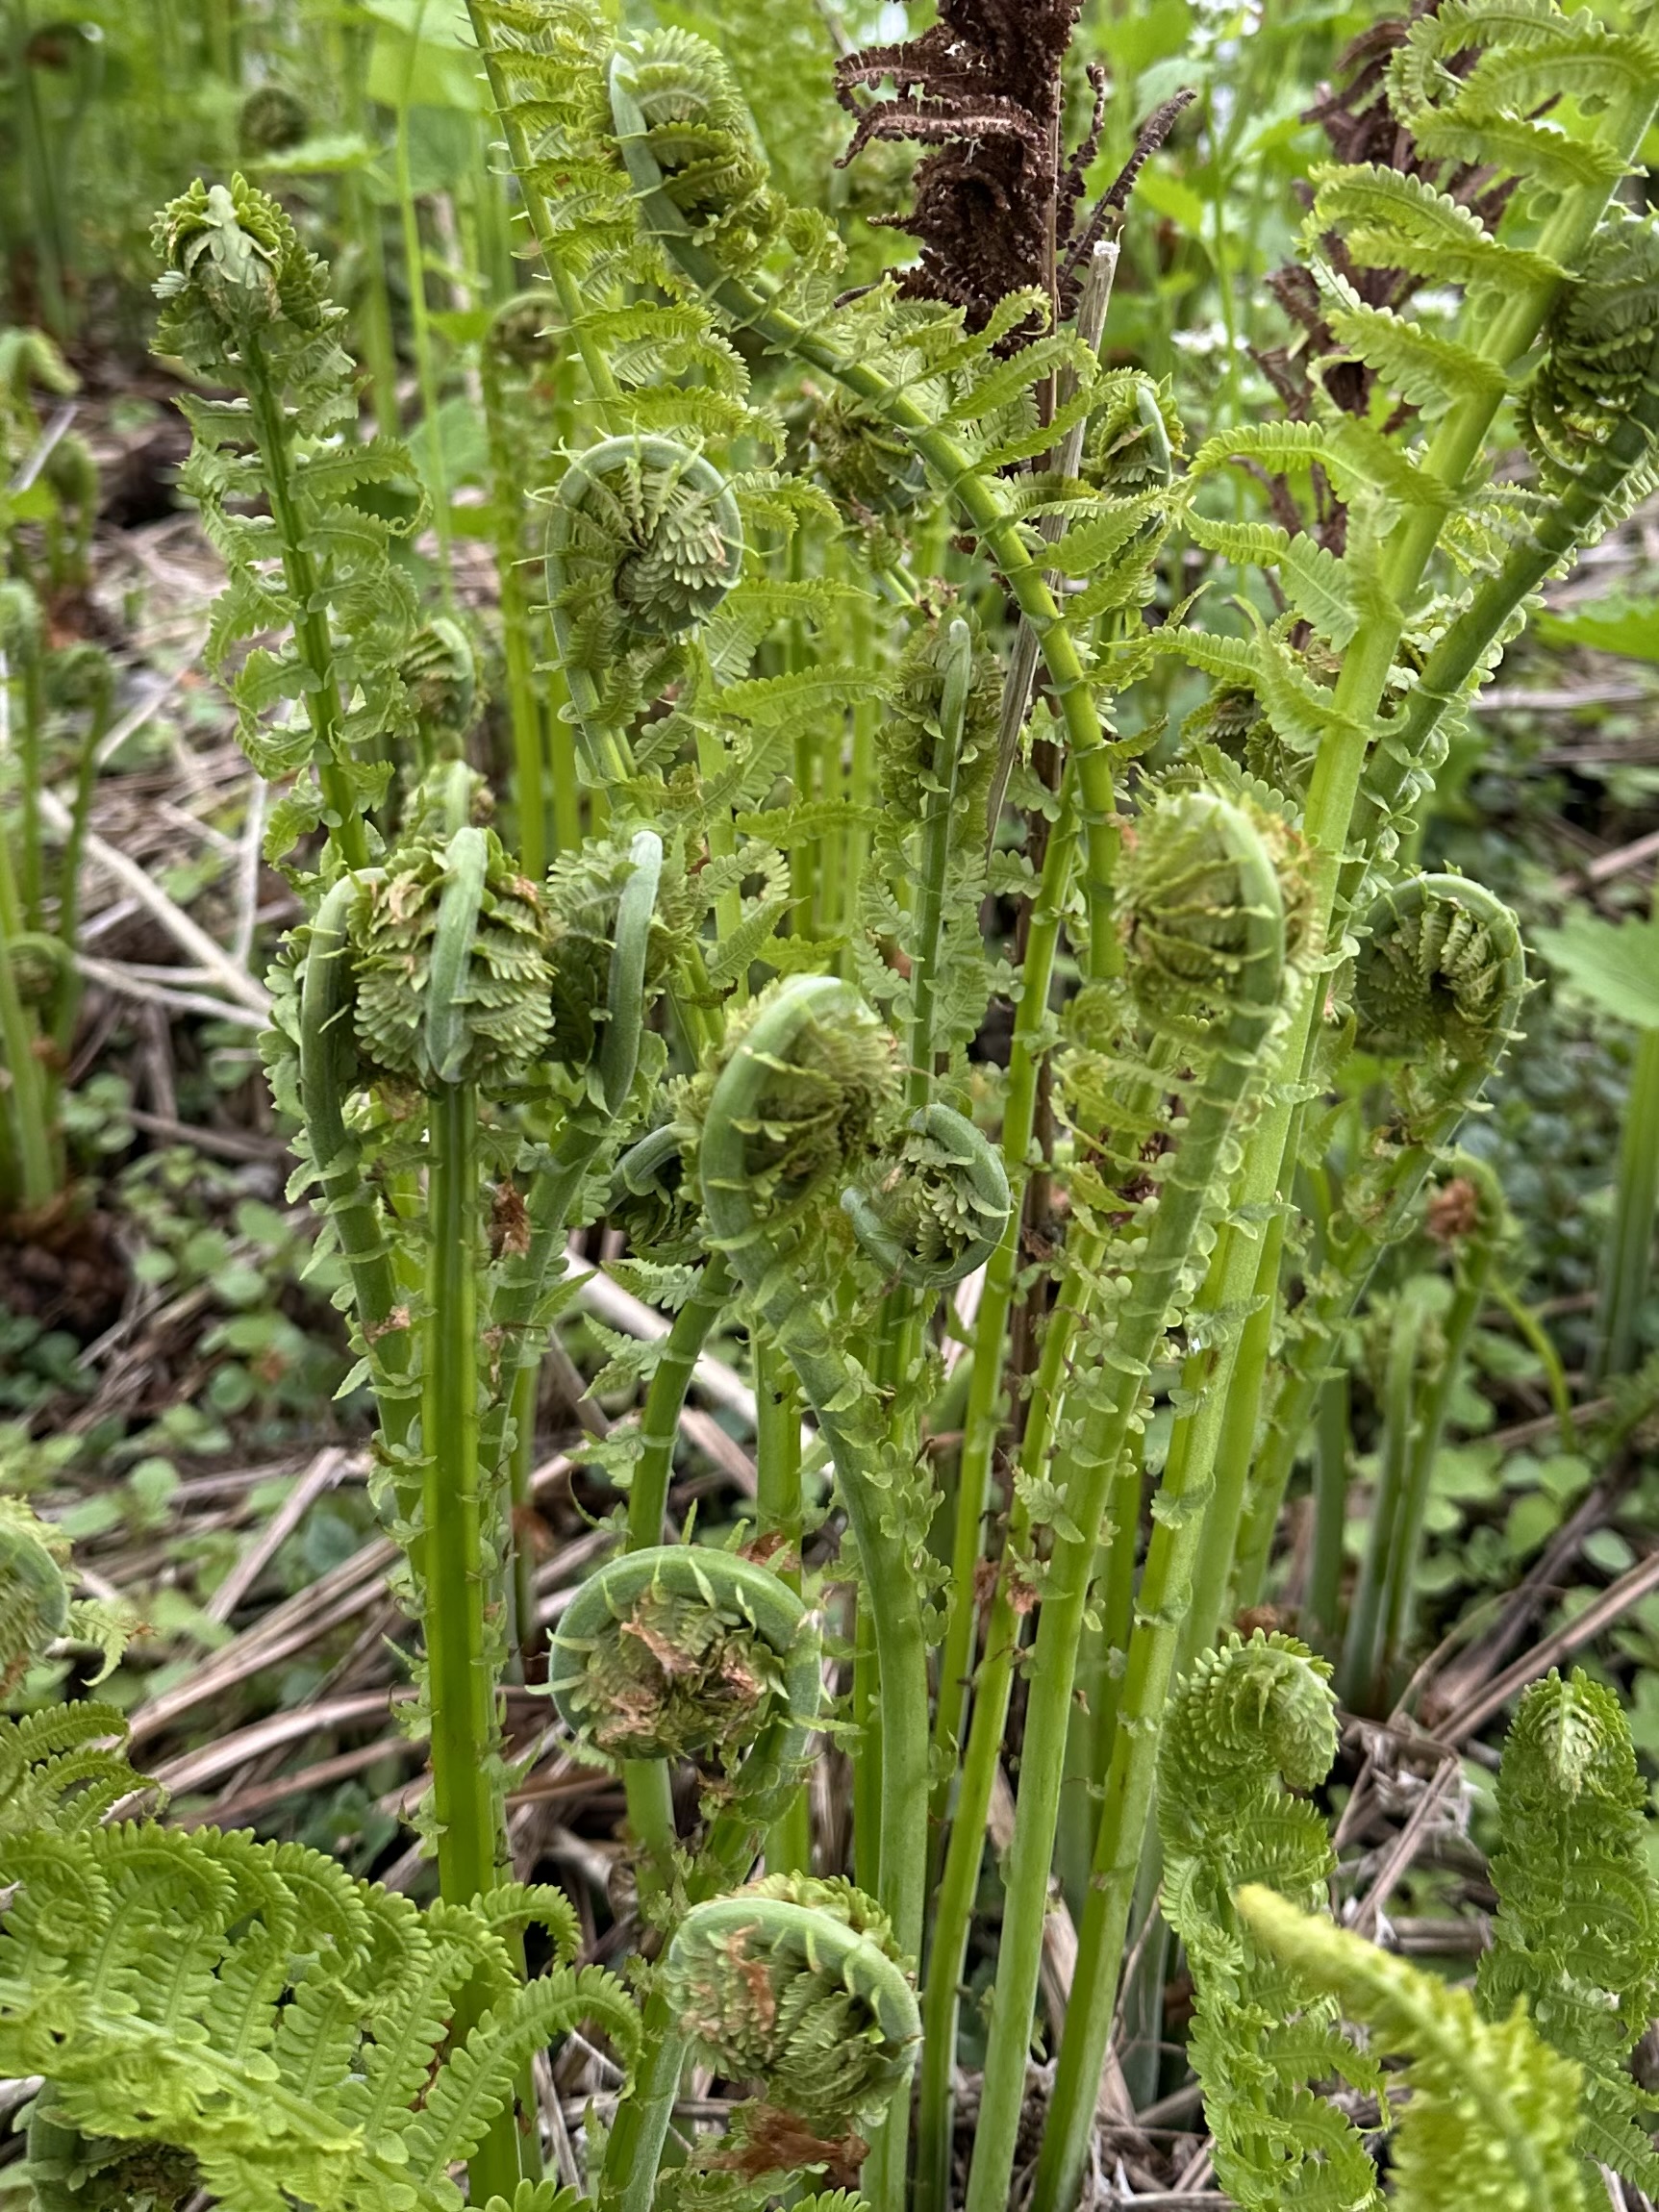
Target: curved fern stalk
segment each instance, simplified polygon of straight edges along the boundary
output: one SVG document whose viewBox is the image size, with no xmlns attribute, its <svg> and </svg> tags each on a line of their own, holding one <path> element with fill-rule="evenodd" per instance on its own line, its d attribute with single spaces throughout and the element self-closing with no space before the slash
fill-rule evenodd
<svg viewBox="0 0 1659 2212">
<path fill-rule="evenodd" d="M 919 2026 L 914 1991 L 895 1951 L 891 1925 L 870 1900 L 842 1881 L 782 1874 L 693 1907 L 680 1923 L 663 1964 L 665 2003 L 673 2023 L 617 2117 L 599 2195 L 600 2212 L 650 2212 L 660 2159 L 684 2064 L 693 2050 L 733 2079 L 762 2079 L 767 2099 L 752 2119 L 759 2124 L 775 2114 L 797 2124 L 790 2133 L 844 2155 L 856 2131 L 887 2111 L 909 2080 Z M 752 2139 L 759 2147 L 767 2138 L 757 2124 Z"/>
<path fill-rule="evenodd" d="M 324 289 L 324 272 L 278 204 L 236 176 L 229 187 L 195 185 L 158 216 L 153 240 L 165 271 L 155 288 L 163 304 L 155 344 L 205 378 L 227 381 L 246 394 L 239 402 L 181 398 L 194 440 L 184 482 L 201 502 L 204 524 L 231 572 L 208 640 L 209 660 L 220 666 L 239 641 L 284 624 L 292 628 L 292 646 L 248 653 L 229 684 L 239 710 L 239 739 L 261 774 L 275 779 L 313 767 L 335 849 L 347 867 L 366 866 L 371 854 L 362 809 L 385 790 L 385 739 L 409 721 L 395 665 L 416 621 L 412 586 L 386 554 L 391 529 L 350 499 L 355 488 L 415 475 L 402 445 L 377 438 L 362 445 L 338 442 L 339 425 L 356 415 L 352 366 L 335 336 L 343 317 Z M 261 716 L 281 699 L 304 700 L 304 726 L 273 726 Z M 308 823 L 307 801 L 298 793 L 282 819 L 290 838 Z M 264 495 L 269 520 L 231 513 L 228 502 Z"/>
<path fill-rule="evenodd" d="M 1630 2078 L 1628 2059 L 1659 2001 L 1659 1894 L 1645 1843 L 1647 1795 L 1618 1697 L 1577 1669 L 1566 1682 L 1555 1670 L 1526 1692 L 1506 1738 L 1496 1785 L 1499 1837 L 1490 1873 L 1499 1898 L 1489 1949 L 1479 1961 L 1475 1999 L 1484 2018 L 1500 2019 L 1522 1999 L 1540 2035 L 1583 2071 L 1582 2113 L 1577 2137 L 1589 2195 L 1598 2197 L 1598 2163 L 1651 2196 L 1659 2185 L 1659 2165 L 1647 2121 L 1648 2102 Z"/>
<path fill-rule="evenodd" d="M 1436 767 L 1441 728 L 1487 669 L 1493 651 L 1512 635 L 1527 598 L 1600 530 L 1623 503 L 1629 486 L 1646 481 L 1659 437 L 1659 339 L 1656 336 L 1634 404 L 1617 417 L 1605 439 L 1549 504 L 1531 520 L 1527 539 L 1512 547 L 1498 570 L 1483 579 L 1427 658 L 1401 710 L 1380 725 L 1375 753 L 1361 786 L 1354 820 L 1354 841 L 1373 867 L 1385 827 L 1409 816 L 1426 775 Z M 1344 870 L 1343 898 L 1357 895 L 1368 860 L 1358 856 Z"/>
<path fill-rule="evenodd" d="M 601 1042 L 577 1096 L 566 1107 L 564 1128 L 531 1177 L 525 1202 L 526 1229 L 522 1250 L 504 1264 L 493 1291 L 490 1325 L 500 1333 L 499 1371 L 481 1426 L 480 1460 L 490 1476 L 498 1476 L 506 1462 L 515 1396 L 522 1372 L 542 1356 L 547 1292 L 563 1273 L 566 1242 L 584 1180 L 623 1112 L 637 1072 L 647 1010 L 647 969 L 663 858 L 662 839 L 653 831 L 641 829 L 629 841 L 625 874 L 616 896 Z M 552 891 L 557 904 L 559 876 L 556 870 Z M 573 879 L 581 862 L 570 862 Z"/>
<path fill-rule="evenodd" d="M 1153 1359 L 1212 1230 L 1237 1162 L 1236 1126 L 1262 1081 L 1267 1047 L 1279 1016 L 1286 967 L 1286 916 L 1278 874 L 1262 833 L 1240 809 L 1207 792 L 1183 792 L 1143 817 L 1124 887 L 1130 984 L 1148 1022 L 1185 1032 L 1200 1064 L 1179 1145 L 1162 1164 L 1157 1204 L 1104 1350 L 1097 1458 L 1074 1461 L 1067 1475 L 1062 1527 L 1043 1575 L 993 2008 L 968 2202 L 968 2212 L 998 2212 L 1006 2199 L 1019 2119 L 1078 1647 L 1108 1490 L 1139 1419 Z M 1115 1991 L 1089 1977 L 1118 1957 L 1150 1797 L 1159 1729 L 1202 1519 L 1203 1497 L 1181 1494 L 1167 1470 L 1138 1607 L 1065 2051 L 1074 2055 L 1068 2093 L 1085 2096 L 1092 2112 Z M 993 1758 L 992 1703 L 981 1692 L 967 1764 Z M 1065 2059 L 1049 2125 L 1064 2124 Z"/>
<path fill-rule="evenodd" d="M 1373 2053 L 1400 2052 L 1410 2056 L 1401 2084 L 1410 2091 L 1392 2139 L 1391 2157 L 1397 2212 L 1586 2212 L 1587 2201 L 1573 2147 L 1580 2071 L 1542 2042 L 1520 2005 L 1500 2023 L 1480 2020 L 1469 1995 L 1319 1918 L 1309 1917 L 1269 1889 L 1246 1885 L 1234 1899 L 1241 1918 L 1256 1943 L 1307 1984 L 1335 1999 L 1345 2013 L 1369 2026 Z"/>
<path fill-rule="evenodd" d="M 1458 876 L 1420 875 L 1384 894 L 1370 910 L 1354 981 L 1356 1039 L 1361 1048 L 1398 1062 L 1395 1124 L 1374 1138 L 1372 1154 L 1360 1165 L 1332 1229 L 1326 1263 L 1298 1315 L 1295 1352 L 1278 1383 L 1239 1525 L 1232 1589 L 1240 1605 L 1257 1602 L 1289 1477 L 1314 1407 L 1329 1348 L 1361 1304 L 1382 1255 L 1411 1231 L 1425 1180 L 1497 1066 L 1516 1030 L 1527 986 L 1524 952 L 1513 914 L 1484 887 Z"/>
<path fill-rule="evenodd" d="M 740 577 L 743 553 L 742 524 L 735 496 L 721 474 L 701 455 L 668 438 L 634 436 L 609 439 L 573 459 L 555 492 L 546 543 L 548 594 L 557 644 L 591 775 L 600 783 L 620 781 L 632 769 L 626 738 L 608 710 L 593 673 L 634 643 L 671 637 L 706 621 Z"/>
<path fill-rule="evenodd" d="M 1217 2179 L 1241 2212 L 1278 2212 L 1278 2207 L 1316 2201 L 1330 2212 L 1370 2212 L 1381 2203 L 1373 2167 L 1356 2126 L 1306 2085 L 1340 2075 L 1358 2087 L 1380 2092 L 1383 2077 L 1340 2030 L 1333 2002 L 1316 1996 L 1256 1942 L 1232 1902 L 1241 1883 L 1262 1883 L 1303 1912 L 1322 1912 L 1335 1859 L 1323 1817 L 1298 1796 L 1323 1782 L 1337 1751 L 1337 1726 L 1328 1666 L 1293 1638 L 1256 1632 L 1246 1644 L 1234 1633 L 1220 1649 L 1204 1652 L 1172 1693 L 1158 1761 L 1158 1822 L 1164 1861 L 1163 1912 L 1186 1949 L 1197 2004 L 1189 2050 L 1203 2086 L 1205 2118 L 1216 2142 Z"/>
<path fill-rule="evenodd" d="M 581 1749 L 613 1765 L 718 1755 L 726 1772 L 708 1837 L 698 1854 L 693 1895 L 740 1881 L 749 1871 L 760 1831 L 780 1810 L 801 1778 L 821 1704 L 819 1620 L 777 1575 L 756 1563 L 703 1546 L 663 1546 L 627 1552 L 584 1581 L 552 1641 L 548 1689 Z"/>
<path fill-rule="evenodd" d="M 699 1171 L 710 1242 L 722 1252 L 797 1376 L 827 1444 L 858 1552 L 878 1660 L 881 1769 L 878 1895 L 901 1947 L 911 1957 L 919 1952 L 925 1887 L 928 1723 L 926 1659 L 917 1564 L 927 1515 L 910 1458 L 888 1431 L 864 1371 L 837 1340 L 813 1291 L 813 1206 L 820 1193 L 853 1173 L 892 1091 L 888 1040 L 852 988 L 832 977 L 791 978 L 755 1003 L 712 1088 L 699 1150 Z M 903 2115 L 894 2113 L 884 2129 L 875 2201 L 895 2208 L 903 2183 Z"/>
</svg>

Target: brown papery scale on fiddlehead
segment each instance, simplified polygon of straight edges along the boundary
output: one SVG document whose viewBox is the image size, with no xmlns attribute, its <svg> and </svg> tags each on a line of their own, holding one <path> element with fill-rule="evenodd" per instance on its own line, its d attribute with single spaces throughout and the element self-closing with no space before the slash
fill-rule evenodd
<svg viewBox="0 0 1659 2212">
<path fill-rule="evenodd" d="M 552 1029 L 550 943 L 545 915 L 538 888 L 518 873 L 492 832 L 472 830 L 461 835 L 484 840 L 485 861 L 477 921 L 455 999 L 465 1031 L 463 1056 L 451 1068 L 433 1068 L 427 1048 L 434 950 L 454 844 L 418 838 L 392 854 L 386 867 L 362 877 L 350 919 L 356 994 L 355 1018 L 360 1051 L 371 1067 L 393 1078 L 413 1079 L 427 1089 L 442 1082 L 474 1081 L 488 1089 L 521 1081 L 542 1054 Z"/>
<path fill-rule="evenodd" d="M 579 1727 L 580 1736 L 610 1759 L 696 1758 L 753 1735 L 781 1680 L 778 1663 L 763 1640 L 741 1619 L 654 1584 L 636 1596 L 611 1635 L 593 1641 L 580 1684 L 564 1689 L 561 1703 Z"/>
<path fill-rule="evenodd" d="M 889 1921 L 872 1900 L 844 1880 L 787 1874 L 766 1877 L 690 1921 L 672 1947 L 667 1970 L 679 2015 L 709 2059 L 735 2079 L 765 2079 L 767 2104 L 797 2118 L 820 2136 L 834 2138 L 878 2115 L 914 2056 L 908 2040 L 896 2038 L 887 2013 L 903 2010 L 907 1990 Z M 815 1952 L 812 1927 L 797 1917 L 802 1910 L 837 1923 L 850 1943 Z"/>
</svg>

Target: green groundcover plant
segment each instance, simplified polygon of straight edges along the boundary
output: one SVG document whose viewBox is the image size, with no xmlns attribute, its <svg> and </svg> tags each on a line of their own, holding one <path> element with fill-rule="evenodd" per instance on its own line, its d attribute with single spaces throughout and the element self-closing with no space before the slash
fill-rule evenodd
<svg viewBox="0 0 1659 2212">
<path fill-rule="evenodd" d="M 189 490 L 228 572 L 207 644 L 273 803 L 268 844 L 307 904 L 275 967 L 267 1058 L 378 1419 L 375 1487 L 416 1637 L 439 1900 L 421 1912 L 303 1848 L 140 1821 L 113 1714 L 84 1703 L 3 1723 L 0 2070 L 38 2076 L 28 2171 L 43 2207 L 213 2199 L 248 2207 L 567 2206 L 540 2170 L 530 2059 L 572 2028 L 606 2039 L 627 2084 L 590 2167 L 600 2205 L 813 2203 L 945 2212 L 963 1979 L 998 1771 L 1018 1752 L 967 2212 L 1010 2202 L 1056 1851 L 1080 1867 L 1077 1963 L 1028 2189 L 1038 2212 L 1077 2201 L 1139 1887 L 1157 1878 L 1196 1980 L 1194 2045 L 1221 2179 L 1241 2204 L 1571 2207 L 1594 2200 L 1594 2162 L 1653 2179 L 1628 2059 L 1659 1972 L 1632 1754 L 1616 1706 L 1586 1681 L 1532 1692 L 1504 1762 L 1497 1936 L 1471 2000 L 1320 1919 L 1331 1851 L 1310 1803 L 1335 1750 L 1328 1668 L 1289 1638 L 1217 1639 L 1266 1589 L 1275 1527 L 1337 1343 L 1430 1208 L 1456 1268 L 1449 1307 L 1398 1305 L 1372 1530 L 1341 1646 L 1345 1700 L 1372 1706 L 1398 1688 L 1433 1450 L 1506 1219 L 1490 1173 L 1448 1150 L 1513 1035 L 1527 975 L 1515 917 L 1483 885 L 1412 861 L 1449 740 L 1543 586 L 1650 489 L 1659 415 L 1659 233 L 1623 189 L 1659 100 L 1659 45 L 1546 0 L 1449 0 L 1373 38 L 1310 189 L 1294 278 L 1305 340 L 1281 406 L 1188 440 L 1177 390 L 1110 355 L 1119 216 L 1183 104 L 1167 102 L 1092 210 L 1095 126 L 1068 138 L 1070 4 L 946 6 L 933 30 L 842 62 L 854 163 L 917 138 L 905 273 L 847 289 L 831 224 L 783 197 L 720 54 L 681 29 L 624 36 L 585 0 L 471 0 L 467 14 L 516 188 L 530 292 L 501 309 L 482 355 L 515 744 L 513 788 L 496 795 L 465 763 L 469 641 L 415 587 L 422 471 L 394 435 L 368 435 L 329 278 L 278 201 L 238 176 L 189 186 L 157 219 L 159 350 L 190 377 Z M 535 1632 L 516 1528 L 537 1367 L 562 1305 L 568 1234 L 601 1219 L 626 1235 L 629 1282 L 671 1317 L 634 1421 L 595 1451 L 619 1495 L 617 1548 L 560 1620 L 545 1686 L 577 1749 L 621 1774 L 643 1933 L 627 1978 L 575 1966 L 570 1906 L 506 1872 L 501 1686 Z M 664 1543 L 679 1412 L 700 1347 L 718 1323 L 747 1331 L 760 1407 L 756 1544 Z M 61 1559 L 27 1517 L 7 1524 L 7 1635 L 20 1654 L 71 1632 Z M 16 1066 L 63 1005 L 0 869 L 0 1018 Z M 812 1866 L 803 1776 L 828 1726 L 852 1761 L 852 1874 Z M 668 2124 L 690 2056 L 757 2093 L 687 2164 Z M 1380 2098 L 1390 2179 L 1320 2083 Z M 1174 725 L 1133 708 L 1176 666 L 1193 708 Z M 536 421 L 538 364 L 557 356 L 560 432 Z M 977 1046 L 994 1001 L 1013 1006 L 1005 1068 Z M 1232 592 L 1177 593 L 1183 546 Z M 17 1131 L 18 1191 L 50 1191 Z"/>
</svg>

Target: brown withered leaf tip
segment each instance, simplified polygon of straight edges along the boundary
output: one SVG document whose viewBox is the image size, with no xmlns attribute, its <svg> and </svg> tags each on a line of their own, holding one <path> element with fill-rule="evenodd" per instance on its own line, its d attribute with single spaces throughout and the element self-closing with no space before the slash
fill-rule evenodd
<svg viewBox="0 0 1659 2212">
<path fill-rule="evenodd" d="M 797 2116 L 764 2101 L 740 2110 L 736 2147 L 706 2157 L 706 2170 L 735 2172 L 754 2180 L 774 2174 L 820 2173 L 832 2188 L 854 2188 L 868 2146 L 853 2132 L 836 2140 L 822 2137 Z"/>
<path fill-rule="evenodd" d="M 1140 168 L 1163 141 L 1190 93 L 1165 104 L 1147 123 L 1129 163 L 1085 225 L 1077 225 L 1087 172 L 1098 150 L 1105 102 L 1105 72 L 1093 64 L 1093 116 L 1080 142 L 1068 157 L 1061 142 L 1064 63 L 1082 0 L 941 0 L 938 21 L 915 39 L 867 47 L 843 57 L 837 66 L 837 95 L 858 121 L 842 167 L 873 138 L 913 140 L 930 148 L 916 169 L 911 212 L 871 218 L 918 239 L 920 257 L 899 279 L 900 296 L 942 301 L 964 310 L 968 328 L 980 329 L 1007 294 L 1033 286 L 1051 289 L 1061 316 L 1073 308 L 1090 250 L 1124 201 Z M 858 97 L 892 83 L 892 93 L 863 107 Z"/>
</svg>

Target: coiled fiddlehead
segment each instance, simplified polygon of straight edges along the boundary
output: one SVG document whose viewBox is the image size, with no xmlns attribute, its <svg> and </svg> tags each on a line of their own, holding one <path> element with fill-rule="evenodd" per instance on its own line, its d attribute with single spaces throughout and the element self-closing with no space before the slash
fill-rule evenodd
<svg viewBox="0 0 1659 2212">
<path fill-rule="evenodd" d="M 683 221 L 692 241 L 728 273 L 742 275 L 759 264 L 779 227 L 784 210 L 767 183 L 767 163 L 752 121 L 722 57 L 706 39 L 672 28 L 641 38 L 617 55 L 613 69 L 625 79 L 644 125 L 643 141 L 662 175 L 666 196 Z"/>
<path fill-rule="evenodd" d="M 1262 1948 L 1370 2028 L 1371 2051 L 1408 2053 L 1411 2062 L 1397 2080 L 1410 2091 L 1391 2139 L 1392 2202 L 1399 2212 L 1585 2212 L 1586 2203 L 1573 2152 L 1579 2070 L 1548 2049 L 1519 2007 L 1498 2024 L 1481 2021 L 1469 1994 L 1320 1918 L 1306 1916 L 1269 1889 L 1246 1885 L 1234 1899 L 1242 1919 Z"/>
<path fill-rule="evenodd" d="M 557 643 L 592 771 L 602 775 L 619 772 L 626 760 L 610 729 L 622 710 L 601 688 L 612 684 L 612 665 L 631 650 L 673 638 L 706 620 L 739 579 L 743 552 L 742 518 L 731 487 L 706 458 L 666 438 L 640 436 L 609 439 L 573 459 L 556 492 L 546 537 L 547 590 Z"/>
<path fill-rule="evenodd" d="M 939 1291 L 959 1282 L 988 1260 L 1005 1230 L 1013 1199 L 1002 1160 L 969 1120 L 953 1110 L 936 1104 L 911 1116 L 895 1154 L 880 1161 L 870 1185 L 849 1187 L 840 1200 L 863 1249 L 894 1278 L 916 1289 Z"/>
<path fill-rule="evenodd" d="M 1359 1048 L 1400 1063 L 1398 1099 L 1409 1127 L 1440 1120 L 1454 1102 L 1465 1108 L 1510 1039 L 1525 984 L 1524 957 L 1513 915 L 1484 888 L 1455 876 L 1424 874 L 1384 894 L 1369 916 L 1351 987 Z"/>
<path fill-rule="evenodd" d="M 1521 423 L 1530 451 L 1551 490 L 1574 479 L 1604 450 L 1616 428 L 1642 397 L 1659 332 L 1659 232 L 1650 215 L 1636 216 L 1615 206 L 1597 229 L 1579 270 L 1562 291 L 1545 330 L 1546 355 L 1521 401 Z M 1652 467 L 1633 471 L 1609 520 L 1618 520 L 1652 483 Z"/>
<path fill-rule="evenodd" d="M 547 1043 L 552 1028 L 549 932 L 538 890 L 516 871 L 492 832 L 468 825 L 440 844 L 424 839 L 390 855 L 386 868 L 363 877 L 351 918 L 356 991 L 355 1018 L 360 1050 L 368 1066 L 390 1075 L 412 1078 L 428 1090 L 455 1083 L 477 1083 L 494 1091 L 523 1079 Z"/>
<path fill-rule="evenodd" d="M 1297 1310 L 1295 1340 L 1272 1402 L 1268 1435 L 1257 1456 L 1238 1547 L 1233 1592 L 1241 1603 L 1255 1602 L 1291 1469 L 1313 1408 L 1328 1348 L 1360 1304 L 1383 1252 L 1410 1232 L 1424 1180 L 1496 1068 L 1515 1031 L 1527 986 L 1524 952 L 1514 914 L 1484 887 L 1458 876 L 1421 874 L 1383 893 L 1367 916 L 1352 985 L 1356 1043 L 1391 1061 L 1396 1121 L 1374 1137 L 1327 1235 L 1327 1259 Z"/>
<path fill-rule="evenodd" d="M 94 1687 L 113 1672 L 138 1624 L 138 1616 L 121 1600 L 77 1600 L 71 1597 L 72 1578 L 69 1543 L 51 1524 L 38 1519 L 25 1498 L 0 1496 L 0 1700 L 7 1698 L 35 1662 L 46 1656 L 53 1644 L 63 1642 L 100 1650 L 105 1664 L 91 1681 Z"/>
<path fill-rule="evenodd" d="M 1373 2087 L 1377 2076 L 1339 2030 L 1335 2010 L 1258 1945 L 1232 1906 L 1232 1891 L 1244 1881 L 1264 1883 L 1306 1913 L 1322 1909 L 1334 1855 L 1324 1821 L 1315 1807 L 1291 1794 L 1321 1783 L 1335 1757 L 1338 1736 L 1329 1667 L 1293 1638 L 1257 1631 L 1246 1644 L 1233 1633 L 1221 1648 L 1202 1653 L 1171 1696 L 1158 1764 L 1158 1819 L 1165 1867 L 1162 1909 L 1186 1948 L 1197 2002 L 1190 2051 L 1204 2089 L 1205 2117 L 1216 2141 L 1217 2176 L 1235 2204 L 1264 2212 L 1310 2200 L 1354 2211 L 1377 2203 L 1376 2175 L 1357 2130 L 1306 2085 L 1335 2074 Z"/>
<path fill-rule="evenodd" d="M 896 1954 L 891 1925 L 874 1902 L 843 1881 L 780 1874 L 691 1908 L 676 1932 L 664 1964 L 665 1996 L 676 2023 L 641 2088 L 638 2132 L 630 2131 L 633 2167 L 614 2184 L 609 2166 L 600 2204 L 625 2212 L 647 2212 L 681 2069 L 694 2048 L 724 2074 L 765 2082 L 767 2109 L 793 2118 L 828 2150 L 881 2114 L 909 2077 L 921 2029 L 914 1990 Z"/>
<path fill-rule="evenodd" d="M 716 1757 L 736 1787 L 743 1829 L 763 1824 L 798 1780 L 820 1706 L 818 1621 L 789 1587 L 763 1566 L 705 1546 L 641 1547 L 612 1561 L 582 1583 L 552 1642 L 548 1688 L 577 1743 L 612 1762 Z"/>
<path fill-rule="evenodd" d="M 1630 2078 L 1627 2061 L 1659 2003 L 1659 1894 L 1645 1843 L 1647 1793 L 1617 1695 L 1577 1669 L 1566 1682 L 1555 1670 L 1526 1692 L 1505 1740 L 1496 1787 L 1499 1835 L 1490 1873 L 1499 1900 L 1491 1948 L 1479 1961 L 1476 2000 L 1487 2019 L 1502 2019 L 1522 1999 L 1541 2036 L 1583 2070 L 1582 2115 L 1576 2144 L 1585 2160 L 1609 2167 L 1648 2195 L 1659 2181 L 1659 2166 L 1647 2122 L 1648 2104 Z"/>
</svg>

